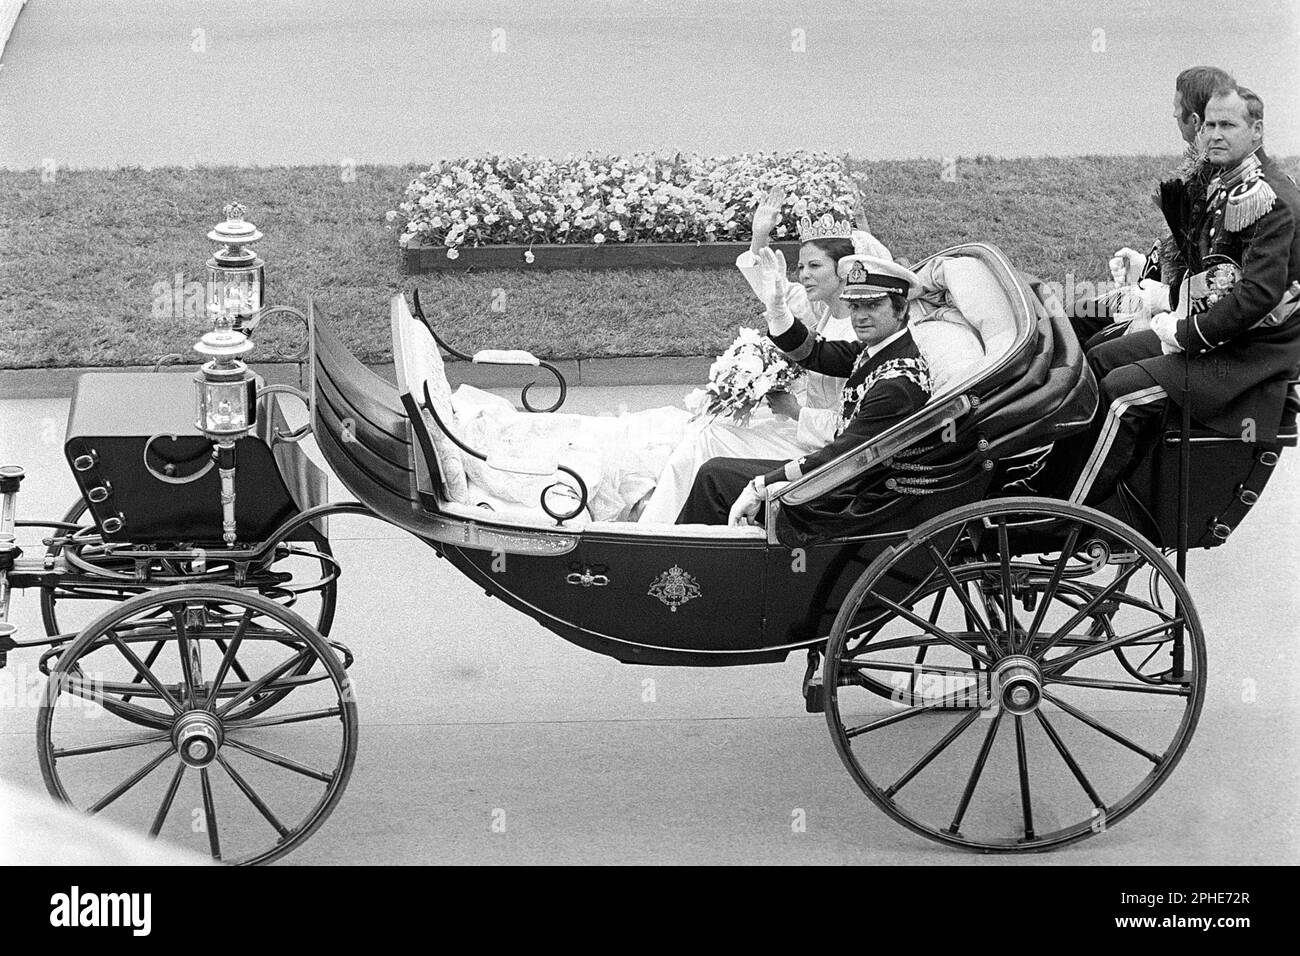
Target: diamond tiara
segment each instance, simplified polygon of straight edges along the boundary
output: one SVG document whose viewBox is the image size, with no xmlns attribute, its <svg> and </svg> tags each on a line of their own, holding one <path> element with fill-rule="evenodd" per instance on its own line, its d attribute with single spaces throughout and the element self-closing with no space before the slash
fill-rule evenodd
<svg viewBox="0 0 1300 956">
<path fill-rule="evenodd" d="M 801 243 L 815 239 L 832 238 L 850 239 L 855 225 L 849 220 L 837 220 L 829 212 L 814 220 L 807 216 L 802 217 L 799 221 L 798 227 L 799 239 Z"/>
</svg>

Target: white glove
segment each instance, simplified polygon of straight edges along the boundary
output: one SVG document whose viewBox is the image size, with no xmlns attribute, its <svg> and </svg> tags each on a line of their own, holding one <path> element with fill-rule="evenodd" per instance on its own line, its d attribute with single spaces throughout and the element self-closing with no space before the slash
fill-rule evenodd
<svg viewBox="0 0 1300 956">
<path fill-rule="evenodd" d="M 750 481 L 733 504 L 729 514 L 728 525 L 733 526 L 748 526 L 756 524 L 757 513 L 767 496 L 766 488 L 762 487 L 761 476 Z"/>
<path fill-rule="evenodd" d="M 1117 251 L 1108 263 L 1110 272 L 1115 283 L 1120 286 L 1133 285 L 1137 284 L 1138 278 L 1147 267 L 1147 257 L 1141 253 L 1128 247 L 1124 247 Z"/>
<path fill-rule="evenodd" d="M 780 221 L 782 214 L 782 210 L 786 200 L 786 194 L 784 188 L 778 185 L 772 187 L 765 196 L 761 198 L 754 211 L 752 218 L 752 230 L 755 238 L 761 237 L 765 240 L 776 227 Z"/>
<path fill-rule="evenodd" d="M 1163 312 L 1154 316 L 1151 320 L 1151 328 L 1161 340 L 1163 354 L 1173 354 L 1184 350 L 1177 341 L 1176 334 L 1178 317 L 1171 312 Z"/>
<path fill-rule="evenodd" d="M 1170 311 L 1170 287 L 1154 279 L 1145 279 L 1138 283 L 1138 294 L 1145 308 L 1151 313 L 1166 312 Z"/>
<path fill-rule="evenodd" d="M 774 336 L 789 330 L 794 321 L 787 302 L 788 283 L 786 262 L 783 253 L 765 247 L 756 254 L 757 263 L 762 270 L 762 285 L 767 306 L 766 314 L 769 330 Z"/>
</svg>

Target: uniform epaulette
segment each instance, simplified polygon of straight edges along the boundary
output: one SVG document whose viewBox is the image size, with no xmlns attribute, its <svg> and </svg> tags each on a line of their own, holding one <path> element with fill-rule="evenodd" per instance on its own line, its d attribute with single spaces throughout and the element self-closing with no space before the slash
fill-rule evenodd
<svg viewBox="0 0 1300 956">
<path fill-rule="evenodd" d="M 1229 192 L 1224 213 L 1224 225 L 1227 230 L 1237 232 L 1253 224 L 1272 209 L 1278 197 L 1270 184 L 1261 176 L 1250 181 L 1240 183 Z"/>
</svg>

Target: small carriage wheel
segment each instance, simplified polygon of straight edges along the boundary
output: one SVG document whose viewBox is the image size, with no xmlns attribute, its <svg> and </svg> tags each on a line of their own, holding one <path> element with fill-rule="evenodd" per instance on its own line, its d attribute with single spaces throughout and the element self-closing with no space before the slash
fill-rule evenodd
<svg viewBox="0 0 1300 956">
<path fill-rule="evenodd" d="M 52 637 L 63 633 L 57 617 L 56 605 L 59 601 L 100 602 L 119 603 L 158 587 L 146 585 L 132 586 L 106 580 L 103 585 L 47 586 L 41 588 L 39 599 L 43 623 L 47 636 Z M 320 596 L 313 625 L 320 634 L 329 636 L 337 606 L 337 567 L 328 538 L 313 529 L 311 545 L 315 550 L 315 555 L 302 551 L 290 552 L 319 563 L 321 583 L 311 583 L 301 593 L 315 592 Z M 292 581 L 282 585 L 264 587 L 263 593 L 289 605 L 295 604 L 299 592 L 292 591 Z M 79 498 L 68 510 L 62 520 L 67 524 L 79 524 L 89 507 L 84 498 Z M 234 586 L 233 576 L 223 569 L 217 568 L 211 572 L 212 583 Z M 128 557 L 115 559 L 116 566 L 109 570 L 130 571 L 131 563 Z M 262 694 L 252 704 L 252 708 L 263 708 L 270 703 L 271 694 Z M 146 663 L 151 663 L 151 655 L 157 654 L 163 645 L 159 642 L 147 651 L 144 657 Z M 57 556 L 58 546 L 51 545 L 48 554 Z M 94 524 L 84 525 L 84 533 L 94 531 Z M 220 561 L 220 551 L 212 551 L 212 559 Z M 235 667 L 236 673 L 243 667 L 236 659 Z M 166 569 L 181 575 L 182 568 Z M 97 561 L 89 556 L 86 561 L 93 565 Z M 105 706 L 112 709 L 114 702 L 106 702 Z"/>
<path fill-rule="evenodd" d="M 1205 694 L 1205 647 L 1202 628 L 1186 587 L 1160 551 L 1127 525 L 1093 509 L 1048 499 L 1010 498 L 964 505 L 923 524 L 872 562 L 842 604 L 827 645 L 825 667 L 826 719 L 841 760 L 868 797 L 901 825 L 943 844 L 982 851 L 1037 851 L 1075 842 L 1116 824 L 1155 792 L 1179 761 L 1195 729 Z M 1171 608 L 1125 591 L 1126 582 L 1141 571 L 1151 571 L 1175 601 Z M 1171 656 L 1136 679 L 1113 650 L 1154 647 Z M 1089 564 L 1085 547 L 1095 540 L 1132 559 L 1121 565 Z M 884 680 L 905 691 L 886 705 L 871 684 Z"/>
<path fill-rule="evenodd" d="M 180 585 L 143 594 L 111 607 L 83 631 L 57 660 L 37 715 L 37 744 L 42 774 L 51 796 L 82 810 L 208 854 L 222 862 L 246 864 L 268 863 L 302 843 L 323 824 L 343 794 L 355 759 L 358 724 L 353 690 L 334 649 L 300 616 L 262 595 L 219 585 Z M 147 666 L 138 652 L 161 641 L 165 646 Z M 245 677 L 234 673 L 235 649 L 243 650 Z M 255 709 L 252 701 L 261 693 L 263 706 Z"/>
</svg>

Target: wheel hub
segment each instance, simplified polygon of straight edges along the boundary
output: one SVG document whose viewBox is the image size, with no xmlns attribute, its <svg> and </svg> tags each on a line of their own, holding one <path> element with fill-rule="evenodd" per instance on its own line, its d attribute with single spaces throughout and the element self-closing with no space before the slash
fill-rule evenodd
<svg viewBox="0 0 1300 956">
<path fill-rule="evenodd" d="M 1042 681 L 1040 669 L 1034 659 L 1021 655 L 1011 655 L 999 661 L 994 670 L 994 688 L 1003 708 L 1017 716 L 1027 715 L 1037 709 L 1042 699 Z"/>
<path fill-rule="evenodd" d="M 208 766 L 214 761 L 221 746 L 223 738 L 221 722 L 215 715 L 207 711 L 189 711 L 178 719 L 172 730 L 172 740 L 182 761 L 190 767 L 201 768 Z"/>
</svg>

